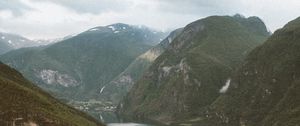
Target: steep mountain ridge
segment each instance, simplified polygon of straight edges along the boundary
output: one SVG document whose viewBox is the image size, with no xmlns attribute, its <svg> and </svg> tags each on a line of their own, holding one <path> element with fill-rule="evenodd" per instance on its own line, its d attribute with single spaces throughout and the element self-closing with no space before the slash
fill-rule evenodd
<svg viewBox="0 0 300 126">
<path fill-rule="evenodd" d="M 206 112 L 202 111 L 202 115 L 207 115 L 208 118 L 199 117 L 203 119 L 198 121 L 197 125 L 204 125 L 213 126 L 217 125 L 224 126 L 236 126 L 240 125 L 255 126 L 259 125 L 264 126 L 280 126 L 284 125 L 289 126 L 295 126 L 300 124 L 300 97 L 300 80 L 299 82 L 300 75 L 299 71 L 300 67 L 300 43 L 299 45 L 300 37 L 300 18 L 297 19 L 290 22 L 281 29 L 277 30 L 263 45 L 258 47 L 249 54 L 243 65 L 234 75 L 228 91 L 227 93 L 221 96 L 208 108 Z"/>
<path fill-rule="evenodd" d="M 167 37 L 157 45 L 150 49 L 149 50 L 138 57 L 119 75 L 106 85 L 102 87 L 101 96 L 99 96 L 104 98 L 105 99 L 109 98 L 108 99 L 108 101 L 111 101 L 116 104 L 120 102 L 120 101 L 126 94 L 130 90 L 132 86 L 143 74 L 150 66 L 156 58 L 164 52 L 168 47 L 173 40 L 181 33 L 182 29 L 183 28 L 179 28 L 170 33 L 171 34 Z"/>
<path fill-rule="evenodd" d="M 166 51 L 156 59 L 140 80 L 139 79 L 119 107 L 119 113 L 126 117 L 144 118 L 161 122 L 167 124 L 171 124 L 178 121 L 187 119 L 196 115 L 198 111 L 209 105 L 223 93 L 219 91 L 224 85 L 232 73 L 240 64 L 249 51 L 259 45 L 267 38 L 269 34 L 265 26 L 255 30 L 247 25 L 253 22 L 252 18 L 245 18 L 224 16 L 212 16 L 207 18 L 196 21 L 186 26 L 180 35 L 174 40 Z M 264 23 L 260 20 L 254 20 L 259 24 Z"/>
</svg>

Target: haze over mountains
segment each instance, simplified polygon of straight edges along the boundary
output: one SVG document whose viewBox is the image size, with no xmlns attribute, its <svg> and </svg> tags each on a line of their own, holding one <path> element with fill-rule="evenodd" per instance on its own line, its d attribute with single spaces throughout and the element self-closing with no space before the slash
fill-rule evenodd
<svg viewBox="0 0 300 126">
<path fill-rule="evenodd" d="M 103 27 L 95 27 L 84 32 L 55 44 L 43 47 L 26 48 L 10 52 L 1 56 L 1 60 L 6 63 L 22 72 L 25 76 L 46 90 L 53 92 L 58 96 L 70 100 L 82 100 L 86 101 L 90 99 L 99 99 L 100 96 L 106 84 L 123 71 L 124 71 L 129 64 L 137 57 L 161 41 L 165 37 L 165 33 L 152 30 L 148 28 L 128 25 L 119 23 Z"/>
<path fill-rule="evenodd" d="M 3 54 L 11 50 L 20 48 L 24 47 L 28 47 L 37 45 L 37 43 L 35 43 L 32 41 L 28 39 L 21 36 L 12 34 L 4 33 L 0 33 L 0 45 L 1 43 L 0 50 L 0 54 Z"/>
<path fill-rule="evenodd" d="M 268 31 L 264 21 L 257 16 L 246 17 L 238 14 L 233 16 L 211 16 L 194 21 L 183 28 L 179 28 L 169 33 L 159 31 L 144 27 L 119 23 L 91 28 L 81 33 L 53 41 L 46 41 L 47 45 L 40 46 L 42 42 L 33 41 L 17 35 L 0 33 L 0 61 L 8 65 L 12 68 L 0 63 L 0 89 L 3 94 L 0 98 L 0 125 L 12 124 L 17 122 L 21 124 L 58 125 L 75 125 L 82 126 L 103 125 L 95 119 L 109 123 L 116 117 L 115 113 L 123 119 L 131 121 L 148 121 L 166 125 L 201 126 L 280 126 L 284 125 L 295 126 L 300 124 L 300 96 L 299 92 L 300 48 L 299 44 L 300 22 L 299 18 L 289 23 L 283 28 L 272 34 Z M 83 112 L 86 112 L 95 118 L 88 116 Z M 41 90 L 46 90 L 48 94 Z M 67 106 L 70 105 L 76 109 Z"/>
<path fill-rule="evenodd" d="M 33 47 L 46 45 L 57 42 L 62 40 L 63 39 L 47 40 L 48 39 L 42 40 L 31 40 L 26 38 L 19 35 L 8 33 L 0 32 L 0 54 L 3 54 L 12 50 L 28 47 Z"/>
</svg>

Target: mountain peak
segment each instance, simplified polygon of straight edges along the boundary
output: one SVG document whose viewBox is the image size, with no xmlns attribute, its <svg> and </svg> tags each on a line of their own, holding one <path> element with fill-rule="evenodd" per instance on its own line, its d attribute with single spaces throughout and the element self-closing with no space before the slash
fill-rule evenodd
<svg viewBox="0 0 300 126">
<path fill-rule="evenodd" d="M 122 23 L 114 23 L 116 24 L 112 24 L 105 26 L 100 26 L 92 28 L 87 31 L 92 32 L 110 32 L 119 33 L 121 31 L 128 31 L 129 29 L 133 29 L 133 26 L 131 25 L 126 24 Z"/>
<path fill-rule="evenodd" d="M 238 13 L 233 16 L 235 18 L 247 18 L 243 15 Z"/>
<path fill-rule="evenodd" d="M 107 26 L 109 26 L 122 27 L 130 27 L 131 25 L 123 23 L 115 23 L 113 24 Z"/>
<path fill-rule="evenodd" d="M 240 23 L 247 28 L 248 28 L 248 30 L 257 34 L 271 35 L 270 34 L 270 33 L 267 28 L 265 24 L 262 19 L 256 16 L 251 16 L 246 18 L 245 16 L 238 14 L 237 14 L 232 17 Z"/>
<path fill-rule="evenodd" d="M 238 20 L 246 20 L 250 21 L 263 22 L 263 20 L 256 16 L 251 16 L 247 17 L 241 14 L 236 14 L 232 16 L 234 18 Z"/>
</svg>

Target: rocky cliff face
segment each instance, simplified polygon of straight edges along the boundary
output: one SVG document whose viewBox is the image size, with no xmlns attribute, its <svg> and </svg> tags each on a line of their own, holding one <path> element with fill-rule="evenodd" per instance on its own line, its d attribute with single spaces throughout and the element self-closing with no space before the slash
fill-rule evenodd
<svg viewBox="0 0 300 126">
<path fill-rule="evenodd" d="M 231 75 L 238 67 L 246 55 L 254 48 L 259 45 L 269 36 L 265 26 L 255 30 L 247 26 L 249 22 L 253 22 L 252 17 L 248 18 L 223 16 L 212 16 L 192 23 L 185 27 L 182 32 L 171 44 L 167 50 L 162 55 L 158 57 L 140 80 L 139 79 L 119 107 L 119 113 L 124 116 L 149 119 L 162 122 L 166 124 L 170 124 L 175 123 L 198 116 L 199 112 L 211 104 L 221 95 L 226 92 L 230 82 Z M 256 24 L 264 23 L 260 20 L 256 20 Z"/>
</svg>

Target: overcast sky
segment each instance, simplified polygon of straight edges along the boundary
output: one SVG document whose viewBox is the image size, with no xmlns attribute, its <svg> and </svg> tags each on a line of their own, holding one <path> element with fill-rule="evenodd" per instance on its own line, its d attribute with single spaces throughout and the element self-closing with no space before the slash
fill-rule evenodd
<svg viewBox="0 0 300 126">
<path fill-rule="evenodd" d="M 52 38 L 62 37 L 71 34 L 76 34 L 93 27 L 107 25 L 118 22 L 136 25 L 143 25 L 160 30 L 167 30 L 182 27 L 191 22 L 211 15 L 233 15 L 237 13 L 247 16 L 259 16 L 266 24 L 269 29 L 273 31 L 281 27 L 289 21 L 294 19 L 300 16 L 300 0 L 0 0 L 0 31 L 20 34 L 31 39 Z"/>
</svg>

